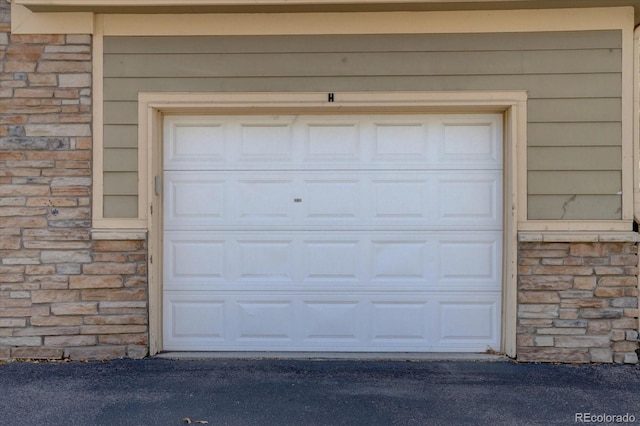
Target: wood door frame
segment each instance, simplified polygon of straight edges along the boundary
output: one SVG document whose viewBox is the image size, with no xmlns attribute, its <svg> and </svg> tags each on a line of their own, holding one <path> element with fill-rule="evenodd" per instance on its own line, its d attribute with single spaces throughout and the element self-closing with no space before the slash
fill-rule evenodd
<svg viewBox="0 0 640 426">
<path fill-rule="evenodd" d="M 516 356 L 517 286 L 517 223 L 526 219 L 526 156 L 527 94 L 523 91 L 502 91 L 494 92 L 356 92 L 328 94 L 320 93 L 140 93 L 138 110 L 139 126 L 139 152 L 147 155 L 141 155 L 141 177 L 146 188 L 145 205 L 148 213 L 149 249 L 149 308 L 150 354 L 154 355 L 163 350 L 162 333 L 163 316 L 162 283 L 163 230 L 161 185 L 163 148 L 163 116 L 169 114 L 218 114 L 231 115 L 254 114 L 337 114 L 369 113 L 373 114 L 430 113 L 502 113 L 504 118 L 503 147 L 504 168 L 503 201 L 503 232 L 501 345 L 500 352 L 512 357 Z"/>
</svg>

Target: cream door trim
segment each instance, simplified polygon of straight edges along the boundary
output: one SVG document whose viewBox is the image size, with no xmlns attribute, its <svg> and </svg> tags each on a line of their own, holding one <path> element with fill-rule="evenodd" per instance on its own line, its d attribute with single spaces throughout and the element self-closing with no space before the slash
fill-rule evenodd
<svg viewBox="0 0 640 426">
<path fill-rule="evenodd" d="M 603 232 L 614 231 L 631 231 L 633 226 L 633 222 L 630 218 L 623 220 L 569 220 L 557 221 L 549 220 L 526 220 L 518 222 L 518 231 L 525 231 L 554 232 L 559 231 L 571 232 L 588 231 L 599 231 Z"/>
<path fill-rule="evenodd" d="M 198 35 L 341 34 L 449 33 L 563 31 L 619 29 L 634 23 L 634 7 L 615 7 L 560 9 L 419 12 L 345 12 L 299 13 L 165 14 L 105 14 L 105 36 L 129 35 Z M 68 34 L 93 33 L 93 13 L 85 12 L 35 13 L 14 2 L 12 6 L 12 31 L 17 34 L 38 34 L 61 33 Z"/>
<path fill-rule="evenodd" d="M 633 20 L 631 18 L 622 29 L 622 116 L 621 120 L 622 130 L 622 210 L 621 219 L 628 222 L 633 221 L 635 213 L 634 196 L 634 178 L 635 172 L 634 151 L 638 141 L 634 130 L 638 124 L 638 110 L 634 102 L 637 98 L 639 88 L 637 84 L 638 65 L 636 45 L 634 34 Z"/>
<path fill-rule="evenodd" d="M 153 184 L 156 177 L 162 178 L 162 118 L 164 114 L 232 114 L 297 113 L 371 113 L 450 112 L 479 113 L 484 112 L 503 113 L 505 118 L 504 154 L 504 230 L 502 352 L 514 358 L 516 354 L 517 277 L 517 219 L 526 199 L 518 196 L 526 185 L 526 111 L 527 93 L 522 91 L 507 91 L 503 92 L 403 92 L 334 93 L 334 102 L 329 101 L 328 93 L 140 93 L 139 98 L 139 132 L 141 152 L 147 152 L 140 172 L 146 188 L 139 193 L 146 206 L 146 211 L 154 213 L 148 215 L 149 255 L 150 353 L 155 354 L 162 350 L 162 218 L 162 194 L 156 193 Z"/>
<path fill-rule="evenodd" d="M 13 3 L 11 6 L 11 25 L 13 34 L 93 34 L 94 30 L 93 25 L 93 13 L 87 12 L 44 13 L 35 13 L 23 6 Z"/>
<path fill-rule="evenodd" d="M 632 116 L 633 130 L 632 140 L 633 158 L 633 189 L 634 211 L 634 219 L 640 222 L 640 25 L 634 30 L 633 53 L 633 82 L 630 90 L 633 98 Z"/>
<path fill-rule="evenodd" d="M 338 5 L 369 7 L 376 5 L 386 5 L 393 7 L 394 0 L 254 0 L 239 2 L 235 0 L 191 0 L 184 2 L 177 0 L 12 0 L 16 3 L 23 5 L 35 10 L 40 10 L 44 9 L 57 12 L 79 8 L 90 10 L 107 8 L 125 10 L 129 8 L 175 6 L 189 9 L 211 6 L 223 6 L 240 8 L 254 6 L 280 6 L 285 5 L 300 6 L 309 5 L 328 8 Z M 400 6 L 406 8 L 412 5 L 428 7 L 436 7 L 442 10 L 449 8 L 456 8 L 456 3 L 475 3 L 475 9 L 516 8 L 520 7 L 522 0 L 404 0 Z M 549 5 L 554 6 L 554 0 L 536 0 L 528 3 L 538 4 L 539 9 Z M 585 0 L 563 0 L 570 7 Z M 591 5 L 603 4 L 610 0 L 590 0 Z M 633 4 L 633 1 L 627 1 L 626 4 Z M 460 7 L 469 7 L 468 4 Z M 625 3 L 624 1 L 617 4 Z"/>
</svg>

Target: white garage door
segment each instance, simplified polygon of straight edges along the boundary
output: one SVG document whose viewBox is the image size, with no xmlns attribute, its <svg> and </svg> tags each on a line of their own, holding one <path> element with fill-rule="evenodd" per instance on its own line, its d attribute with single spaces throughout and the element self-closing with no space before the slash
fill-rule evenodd
<svg viewBox="0 0 640 426">
<path fill-rule="evenodd" d="M 502 256 L 502 117 L 498 115 L 388 115 L 206 116 L 169 116 L 165 122 L 164 173 L 164 225 L 163 344 L 165 350 L 292 351 L 440 351 L 481 351 L 500 348 Z"/>
</svg>

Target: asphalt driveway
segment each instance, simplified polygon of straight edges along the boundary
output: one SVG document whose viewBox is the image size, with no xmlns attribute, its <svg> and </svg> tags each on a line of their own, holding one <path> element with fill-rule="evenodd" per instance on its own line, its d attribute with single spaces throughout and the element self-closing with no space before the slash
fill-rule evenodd
<svg viewBox="0 0 640 426">
<path fill-rule="evenodd" d="M 299 361 L 291 360 L 184 360 L 148 359 L 82 363 L 33 363 L 13 362 L 0 365 L 0 425 L 182 425 L 188 419 L 192 424 L 231 425 L 525 425 L 582 424 L 640 424 L 640 366 L 586 366 L 517 364 L 508 362 Z"/>
</svg>

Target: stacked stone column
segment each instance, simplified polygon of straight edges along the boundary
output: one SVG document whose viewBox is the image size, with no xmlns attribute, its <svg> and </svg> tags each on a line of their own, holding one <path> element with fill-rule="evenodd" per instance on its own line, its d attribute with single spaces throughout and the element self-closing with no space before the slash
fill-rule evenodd
<svg viewBox="0 0 640 426">
<path fill-rule="evenodd" d="M 148 345 L 146 267 L 147 252 L 145 240 L 128 241 L 94 240 L 91 233 L 92 144 L 92 64 L 91 37 L 87 35 L 11 35 L 9 2 L 0 0 L 0 358 L 58 358 L 85 359 L 145 356 Z"/>
<path fill-rule="evenodd" d="M 634 242 L 620 243 L 615 242 L 579 243 L 559 242 L 555 243 L 523 242 L 519 245 L 518 317 L 517 351 L 519 360 L 525 361 L 586 363 L 593 362 L 637 363 L 638 335 L 638 247 Z"/>
</svg>

